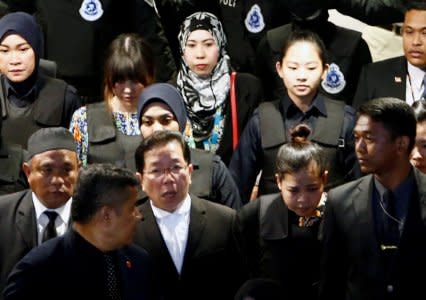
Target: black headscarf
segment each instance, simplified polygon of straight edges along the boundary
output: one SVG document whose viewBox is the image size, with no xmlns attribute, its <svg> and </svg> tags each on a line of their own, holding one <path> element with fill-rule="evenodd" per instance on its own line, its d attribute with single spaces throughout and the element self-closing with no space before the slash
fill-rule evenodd
<svg viewBox="0 0 426 300">
<path fill-rule="evenodd" d="M 29 78 L 20 83 L 8 81 L 9 83 L 17 93 L 21 96 L 25 95 L 34 85 L 38 74 L 39 60 L 42 54 L 43 44 L 42 32 L 34 17 L 24 12 L 15 12 L 6 15 L 0 19 L 0 42 L 9 35 L 16 34 L 25 39 L 32 48 L 35 54 L 35 69 Z"/>
</svg>

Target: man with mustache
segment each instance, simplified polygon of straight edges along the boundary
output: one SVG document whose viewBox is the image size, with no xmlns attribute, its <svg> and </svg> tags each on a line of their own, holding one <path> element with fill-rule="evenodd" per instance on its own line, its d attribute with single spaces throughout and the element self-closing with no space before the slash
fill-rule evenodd
<svg viewBox="0 0 426 300">
<path fill-rule="evenodd" d="M 409 104 L 426 97 L 426 37 L 425 33 L 426 29 L 426 1 L 413 1 L 407 2 L 402 32 L 404 56 L 397 57 L 367 65 L 362 70 L 357 89 L 354 99 L 353 106 L 357 108 L 370 99 L 381 97 L 395 97 L 405 101 Z"/>
<path fill-rule="evenodd" d="M 23 169 L 28 179 L 30 189 L 0 197 L 0 233 L 1 237 L 0 248 L 0 290 L 3 290 L 6 279 L 15 264 L 33 248 L 39 245 L 44 241 L 57 235 L 63 235 L 69 226 L 71 199 L 74 189 L 80 164 L 76 153 L 74 140 L 72 135 L 67 129 L 60 127 L 40 128 L 28 139 L 28 159 L 23 165 Z"/>
</svg>

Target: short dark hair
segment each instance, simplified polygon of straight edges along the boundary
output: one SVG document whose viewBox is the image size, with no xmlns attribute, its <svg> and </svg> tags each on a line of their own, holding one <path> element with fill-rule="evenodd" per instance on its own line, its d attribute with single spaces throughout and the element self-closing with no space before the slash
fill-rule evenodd
<svg viewBox="0 0 426 300">
<path fill-rule="evenodd" d="M 426 121 L 426 100 L 418 100 L 420 101 L 415 101 L 412 105 L 416 119 L 417 123 L 423 122 Z"/>
<path fill-rule="evenodd" d="M 134 173 L 127 169 L 122 168 L 109 164 L 91 164 L 80 170 L 73 197 L 71 207 L 71 212 L 72 220 L 81 223 L 85 223 L 89 222 L 99 209 L 104 206 L 120 207 L 127 199 L 125 192 L 128 187 L 138 187 L 140 183 Z M 122 192 L 123 196 L 118 199 L 115 197 L 110 197 L 111 192 Z"/>
<path fill-rule="evenodd" d="M 426 1 L 422 0 L 405 0 L 404 3 L 405 12 L 406 12 L 410 10 L 426 10 Z"/>
<path fill-rule="evenodd" d="M 301 29 L 295 28 L 297 29 L 293 29 L 285 40 L 282 46 L 279 58 L 279 62 L 282 62 L 289 48 L 293 45 L 298 42 L 302 42 L 304 41 L 309 42 L 316 46 L 318 53 L 320 59 L 323 66 L 327 63 L 326 48 L 322 40 L 319 35 L 314 32 L 310 30 L 305 29 Z"/>
<path fill-rule="evenodd" d="M 363 104 L 358 110 L 358 118 L 363 115 L 370 117 L 373 121 L 382 123 L 385 128 L 390 134 L 392 139 L 402 136 L 406 136 L 409 137 L 409 145 L 408 152 L 412 150 L 414 146 L 416 134 L 416 119 L 412 107 L 402 100 L 397 98 L 387 97 L 382 97 L 373 99 Z"/>
<path fill-rule="evenodd" d="M 177 141 L 180 145 L 183 153 L 185 162 L 189 163 L 191 162 L 190 151 L 189 147 L 185 141 L 181 133 L 174 131 L 165 130 L 163 131 L 156 131 L 150 136 L 144 139 L 139 145 L 136 150 L 135 155 L 135 159 L 136 167 L 137 171 L 142 172 L 144 168 L 145 164 L 145 153 L 153 149 L 158 147 L 163 146 L 173 141 Z"/>
<path fill-rule="evenodd" d="M 295 173 L 309 166 L 312 161 L 317 165 L 320 176 L 327 170 L 327 160 L 323 149 L 317 144 L 312 142 L 307 139 L 311 132 L 310 127 L 305 124 L 300 124 L 291 130 L 292 141 L 281 146 L 278 151 L 276 161 L 276 173 L 280 176 L 291 173 Z"/>
</svg>

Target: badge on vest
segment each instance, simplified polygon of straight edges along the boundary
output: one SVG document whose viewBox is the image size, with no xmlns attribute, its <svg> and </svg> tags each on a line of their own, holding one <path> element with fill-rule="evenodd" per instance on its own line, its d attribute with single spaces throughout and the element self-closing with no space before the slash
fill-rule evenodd
<svg viewBox="0 0 426 300">
<path fill-rule="evenodd" d="M 254 4 L 251 8 L 247 15 L 245 19 L 245 25 L 248 31 L 252 33 L 258 33 L 262 31 L 265 27 L 265 25 L 264 18 L 262 14 L 261 9 L 257 4 Z"/>
<path fill-rule="evenodd" d="M 322 87 L 327 93 L 332 94 L 336 94 L 340 92 L 345 88 L 346 84 L 345 78 L 338 65 L 334 63 L 330 63 L 329 69 L 324 80 L 322 81 L 321 85 Z"/>
<path fill-rule="evenodd" d="M 82 18 L 87 21 L 95 21 L 99 19 L 103 15 L 103 11 L 101 3 L 99 0 L 84 0 L 80 8 L 79 12 Z"/>
</svg>

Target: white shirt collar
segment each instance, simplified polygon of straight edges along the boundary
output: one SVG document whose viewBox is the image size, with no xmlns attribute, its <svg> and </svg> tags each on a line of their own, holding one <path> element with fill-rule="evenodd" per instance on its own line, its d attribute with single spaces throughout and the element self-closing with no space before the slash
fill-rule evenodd
<svg viewBox="0 0 426 300">
<path fill-rule="evenodd" d="M 45 206 L 43 204 L 38 198 L 34 192 L 32 192 L 32 198 L 35 209 L 36 217 L 37 222 L 40 223 L 40 218 L 41 216 L 46 210 L 55 211 L 57 212 L 63 224 L 64 223 L 67 227 L 70 218 L 71 208 L 71 204 L 72 198 L 71 198 L 62 206 L 56 209 L 49 209 Z"/>
<path fill-rule="evenodd" d="M 150 200 L 150 204 L 154 215 L 157 219 L 161 219 L 167 217 L 171 215 L 183 215 L 189 213 L 191 206 L 191 199 L 188 193 L 186 197 L 183 201 L 182 201 L 175 211 L 171 213 L 167 211 L 157 207 L 154 205 L 152 200 Z"/>
<path fill-rule="evenodd" d="M 423 79 L 426 73 L 425 71 L 420 68 L 415 66 L 411 64 L 407 61 L 407 65 L 408 73 L 410 77 L 411 83 L 416 90 L 420 91 L 422 88 L 423 83 Z"/>
</svg>

